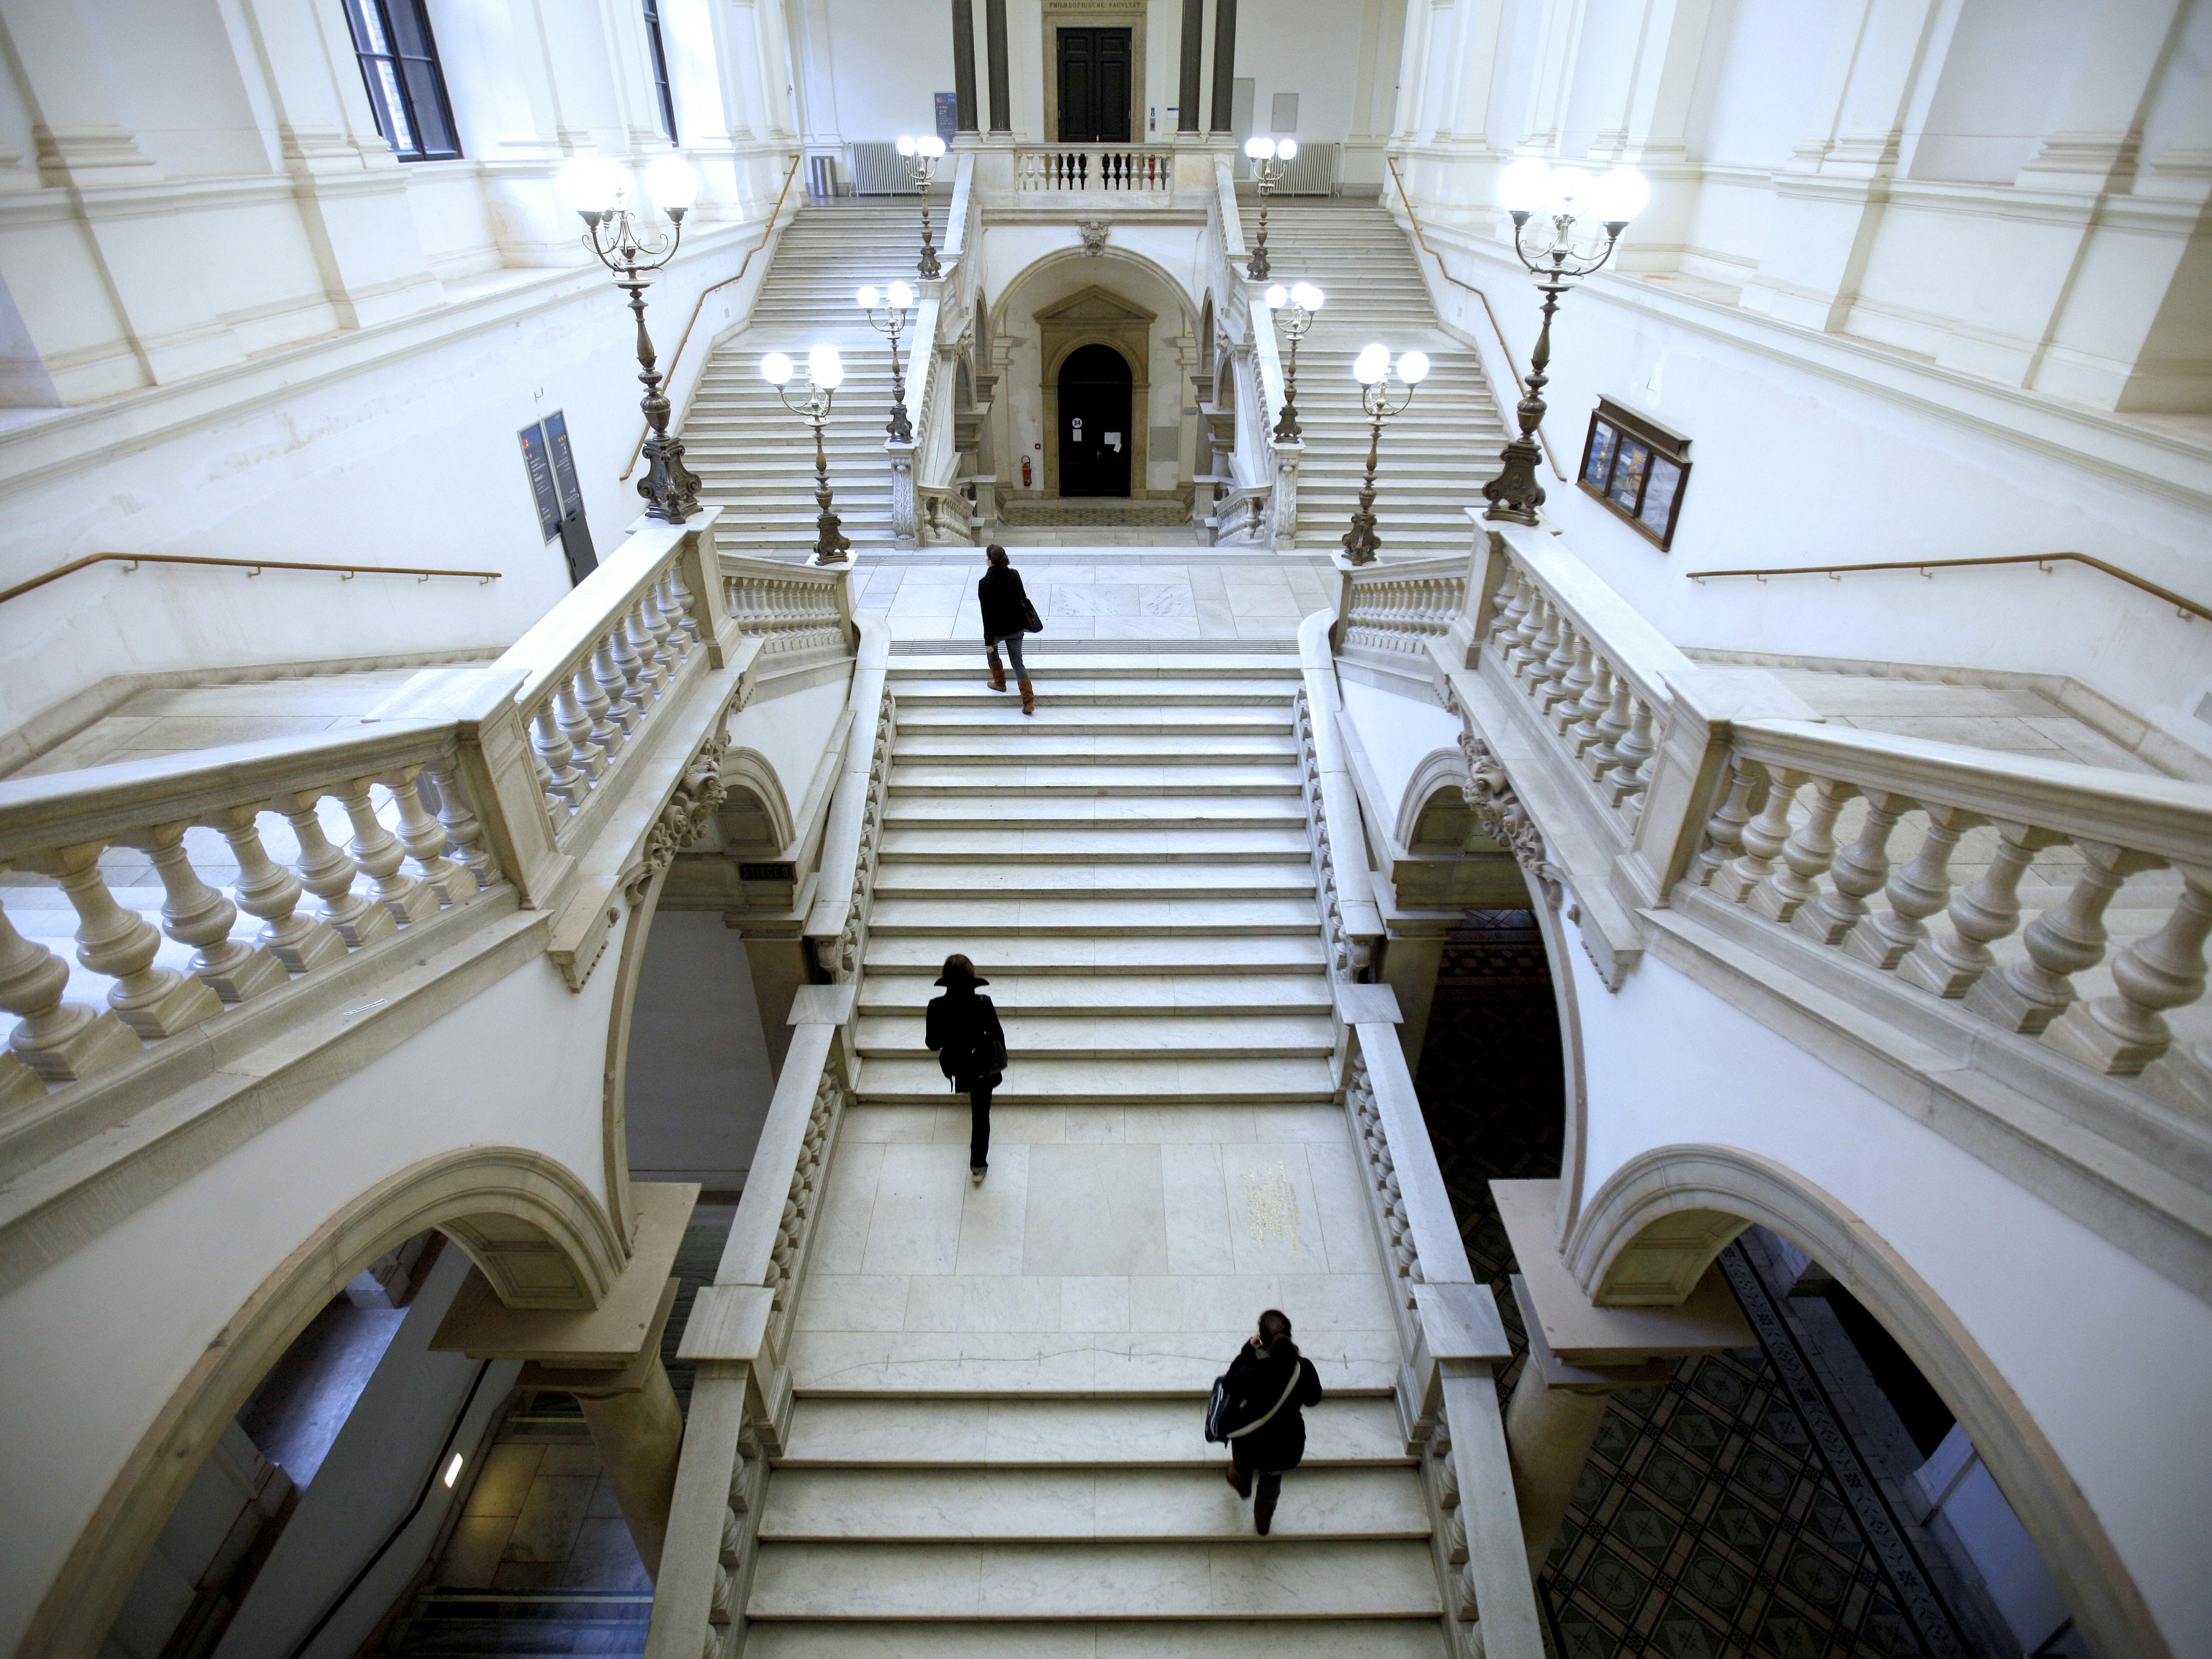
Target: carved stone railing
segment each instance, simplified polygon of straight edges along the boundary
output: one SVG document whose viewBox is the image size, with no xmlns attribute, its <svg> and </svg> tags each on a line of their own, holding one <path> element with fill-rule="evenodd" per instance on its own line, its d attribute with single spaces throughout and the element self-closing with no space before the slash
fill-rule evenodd
<svg viewBox="0 0 2212 1659">
<path fill-rule="evenodd" d="M 804 653 L 848 653 L 856 643 L 847 569 L 814 568 L 772 560 L 723 554 L 719 562 L 725 611 L 746 635 L 761 640 L 763 658 L 779 659 Z"/>
<path fill-rule="evenodd" d="M 830 1153 L 843 1113 L 851 1103 L 857 1059 L 847 1038 L 856 991 L 848 985 L 801 987 L 789 1018 L 795 1028 L 714 1283 L 701 1289 L 678 1352 L 696 1365 L 696 1376 L 646 1650 L 649 1659 L 726 1659 L 739 1650 L 769 1461 L 781 1452 L 793 1407 L 787 1349 L 799 1287 L 817 1229 Z"/>
<path fill-rule="evenodd" d="M 866 941 L 866 918 L 870 911 L 879 857 L 885 793 L 896 728 L 896 701 L 886 694 L 881 698 L 880 709 L 866 755 L 866 782 L 844 920 L 840 928 L 830 967 L 834 981 L 851 982 L 858 977 Z"/>
<path fill-rule="evenodd" d="M 1469 576 L 1467 559 L 1457 556 L 1361 568 L 1347 571 L 1332 642 L 1339 654 L 1380 653 L 1413 659 L 1425 665 L 1430 641 L 1443 638 L 1465 609 Z"/>
<path fill-rule="evenodd" d="M 1248 541 L 1268 542 L 1273 486 L 1267 482 L 1255 484 L 1232 484 L 1223 489 L 1203 519 L 1209 545 Z"/>
<path fill-rule="evenodd" d="M 1093 192 L 1154 197 L 1164 202 L 1172 194 L 1175 180 L 1174 157 L 1170 150 L 1112 145 L 1056 145 L 1018 149 L 1015 163 L 1016 189 L 1021 192 L 1080 193 Z"/>
<path fill-rule="evenodd" d="M 1295 698 L 1295 725 L 1302 787 L 1308 820 L 1316 895 L 1331 979 L 1344 982 L 1358 982 L 1367 977 L 1382 929 L 1380 915 L 1369 900 L 1360 906 L 1354 918 L 1349 918 L 1337 880 L 1327 792 L 1318 745 L 1319 738 L 1307 690 L 1302 685 Z"/>
<path fill-rule="evenodd" d="M 2205 941 L 2212 931 L 2212 787 L 1797 721 L 1748 721 L 1734 726 L 1725 780 L 1683 882 L 1812 951 L 1833 953 L 2106 1076 L 2135 1078 L 2166 1057 L 2160 1077 L 2202 1109 L 2212 1110 L 2212 1048 L 2203 1039 L 2178 1052 L 2169 1017 L 2199 1003 L 2206 988 Z M 2115 907 L 2136 921 L 2115 951 L 2109 928 Z M 1892 848 L 1906 833 L 1913 836 L 1909 859 Z M 1953 870 L 1962 860 L 1974 866 L 1970 880 Z"/>
<path fill-rule="evenodd" d="M 224 1114 L 251 1094 L 252 1067 L 238 1063 L 334 1015 L 432 951 L 495 949 L 529 932 L 576 988 L 587 981 L 606 939 L 611 894 L 663 867 L 713 811 L 724 726 L 769 650 L 799 641 L 854 650 L 845 574 L 782 568 L 732 617 L 721 579 L 708 580 L 713 514 L 639 531 L 492 665 L 425 671 L 356 723 L 330 732 L 0 783 L 0 1009 L 16 1017 L 0 1066 L 0 1182 L 100 1136 L 66 1182 L 15 1185 L 0 1202 L 0 1242 L 15 1237 L 62 1206 L 94 1226 L 98 1183 L 159 1146 L 145 1107 L 196 1088 L 196 1113 Z"/>
</svg>

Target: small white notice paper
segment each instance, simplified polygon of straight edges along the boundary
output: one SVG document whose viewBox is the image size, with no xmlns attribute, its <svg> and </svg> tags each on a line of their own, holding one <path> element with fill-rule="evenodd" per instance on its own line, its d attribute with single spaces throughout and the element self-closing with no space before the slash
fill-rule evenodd
<svg viewBox="0 0 2212 1659">
<path fill-rule="evenodd" d="M 1117 432 L 1109 432 L 1104 434 L 1103 441 L 1106 445 L 1117 453 L 1121 449 L 1121 434 Z"/>
</svg>

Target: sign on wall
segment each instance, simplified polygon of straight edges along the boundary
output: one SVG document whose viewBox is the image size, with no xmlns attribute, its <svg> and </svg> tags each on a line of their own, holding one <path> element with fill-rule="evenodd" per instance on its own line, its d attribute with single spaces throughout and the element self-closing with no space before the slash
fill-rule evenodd
<svg viewBox="0 0 2212 1659">
<path fill-rule="evenodd" d="M 957 128 L 957 100 L 955 93 L 940 92 L 934 94 L 934 107 L 937 135 L 950 147 L 956 137 Z"/>
<path fill-rule="evenodd" d="M 585 515 L 583 498 L 563 411 L 557 410 L 518 434 L 544 542 L 560 538 L 573 582 L 578 582 L 596 568 L 596 557 Z"/>
</svg>

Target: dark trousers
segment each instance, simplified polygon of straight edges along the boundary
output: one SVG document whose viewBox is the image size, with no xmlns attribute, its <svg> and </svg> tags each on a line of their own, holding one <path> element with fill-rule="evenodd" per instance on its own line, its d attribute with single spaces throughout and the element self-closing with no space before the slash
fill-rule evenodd
<svg viewBox="0 0 2212 1659">
<path fill-rule="evenodd" d="M 994 1092 L 989 1087 L 969 1091 L 971 1108 L 970 1169 L 980 1169 L 987 1166 L 990 1136 L 990 1109 Z"/>
</svg>

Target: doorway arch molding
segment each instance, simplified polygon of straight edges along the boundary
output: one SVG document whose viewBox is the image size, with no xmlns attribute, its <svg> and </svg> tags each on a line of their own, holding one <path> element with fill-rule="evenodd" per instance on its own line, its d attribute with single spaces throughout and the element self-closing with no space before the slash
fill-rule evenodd
<svg viewBox="0 0 2212 1659">
<path fill-rule="evenodd" d="M 1593 1302 L 1603 1306 L 1623 1291 L 1640 1303 L 1662 1279 L 1689 1292 L 1727 1243 L 1750 1224 L 1762 1224 L 1806 1250 L 1876 1317 L 1933 1385 L 1967 1434 L 2026 1528 L 2099 1659 L 2170 1659 L 2171 1650 L 2092 1505 L 2024 1403 L 1975 1339 L 1934 1289 L 1880 1233 L 1827 1191 L 1774 1160 L 1740 1147 L 1707 1143 L 1648 1149 L 1620 1166 L 1582 1208 L 1560 1249 L 1565 1264 Z"/>
<path fill-rule="evenodd" d="M 128 1454 L 48 1589 L 17 1650 L 17 1659 L 88 1659 L 96 1653 L 153 1545 L 210 1448 L 270 1367 L 321 1310 L 370 1263 L 420 1231 L 436 1227 L 465 1250 L 512 1306 L 596 1306 L 620 1272 L 628 1252 L 606 1209 L 572 1170 L 542 1153 L 514 1146 L 465 1148 L 419 1162 L 369 1188 L 324 1222 L 270 1273 L 210 1341 Z M 557 1276 L 572 1286 L 568 1302 L 511 1298 L 514 1257 L 522 1249 L 538 1259 L 529 1279 L 541 1285 Z"/>
<path fill-rule="evenodd" d="M 1061 494 L 1058 439 L 1060 370 L 1071 356 L 1087 346 L 1101 346 L 1115 353 L 1128 365 L 1132 377 L 1129 447 L 1132 500 L 1147 495 L 1151 337 L 1157 314 L 1102 285 L 1091 285 L 1033 313 L 1038 331 L 1044 427 L 1050 437 L 1044 448 L 1044 489 L 1049 498 Z"/>
</svg>

